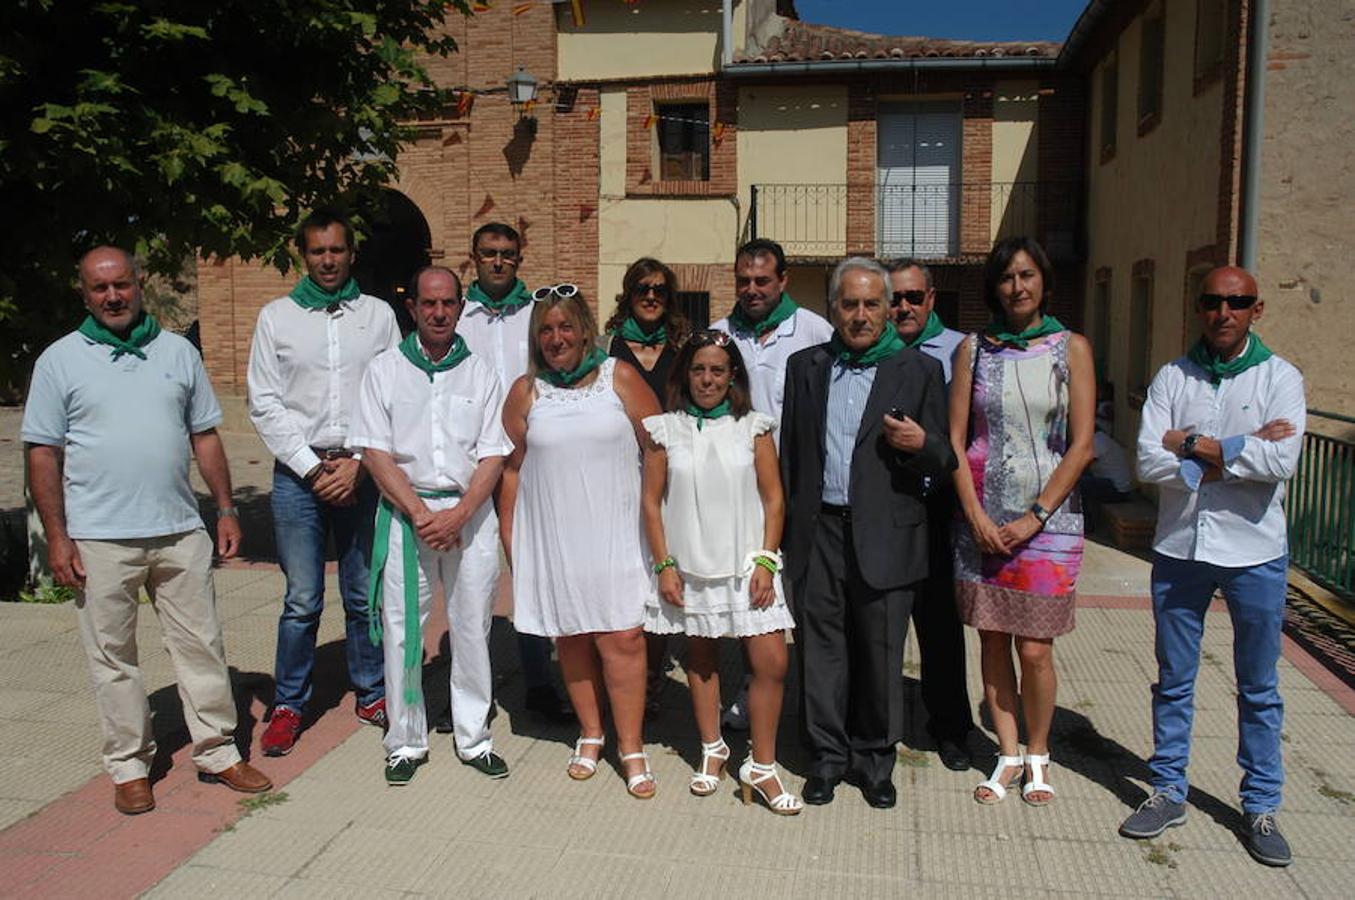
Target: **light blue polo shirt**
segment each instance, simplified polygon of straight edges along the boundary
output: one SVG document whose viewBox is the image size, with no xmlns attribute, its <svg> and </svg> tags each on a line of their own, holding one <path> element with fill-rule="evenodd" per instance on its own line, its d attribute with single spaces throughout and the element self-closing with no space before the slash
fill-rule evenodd
<svg viewBox="0 0 1355 900">
<path fill-rule="evenodd" d="M 64 449 L 64 497 L 68 534 L 75 539 L 124 540 L 181 533 L 201 527 L 202 521 L 189 481 L 190 435 L 216 427 L 224 418 L 197 350 L 184 338 L 164 331 L 143 348 L 146 360 L 127 353 L 114 362 L 110 348 L 74 332 L 53 343 L 40 355 L 34 370 L 21 428 L 22 441 Z"/>
<path fill-rule="evenodd" d="M 965 334 L 946 327 L 943 331 L 915 348 L 941 362 L 943 369 L 944 381 L 948 386 L 952 378 L 952 359 L 956 349 L 965 339 Z"/>
</svg>

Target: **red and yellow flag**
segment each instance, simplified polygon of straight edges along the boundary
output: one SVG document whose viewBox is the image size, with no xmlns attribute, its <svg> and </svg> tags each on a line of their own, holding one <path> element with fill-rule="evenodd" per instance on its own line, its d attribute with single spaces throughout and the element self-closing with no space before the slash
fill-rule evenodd
<svg viewBox="0 0 1355 900">
<path fill-rule="evenodd" d="M 583 27 L 585 24 L 585 16 L 583 4 L 583 0 L 570 0 L 571 12 L 572 19 L 574 27 Z"/>
<path fill-rule="evenodd" d="M 714 143 L 718 145 L 723 140 L 726 128 L 725 122 L 717 122 L 713 124 L 712 135 Z"/>
<path fill-rule="evenodd" d="M 536 4 L 530 0 L 527 2 L 516 3 L 512 9 L 512 14 L 516 17 L 528 12 Z"/>
<path fill-rule="evenodd" d="M 473 12 L 478 13 L 488 12 L 492 8 L 492 4 L 491 0 L 472 0 L 470 5 Z"/>
<path fill-rule="evenodd" d="M 643 127 L 647 130 L 653 128 L 657 120 L 656 114 L 650 113 L 645 118 Z"/>
</svg>

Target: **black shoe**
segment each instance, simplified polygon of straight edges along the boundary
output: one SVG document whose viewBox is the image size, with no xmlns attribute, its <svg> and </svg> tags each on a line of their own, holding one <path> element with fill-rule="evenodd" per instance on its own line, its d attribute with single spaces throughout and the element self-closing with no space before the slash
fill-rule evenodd
<svg viewBox="0 0 1355 900">
<path fill-rule="evenodd" d="M 892 781 L 886 780 L 864 785 L 861 790 L 867 804 L 874 808 L 885 809 L 894 807 L 897 800 L 897 793 Z"/>
<path fill-rule="evenodd" d="M 448 705 L 433 717 L 432 725 L 434 730 L 438 733 L 447 734 L 453 733 L 454 729 L 452 718 L 450 705 Z"/>
<path fill-rule="evenodd" d="M 841 778 L 837 777 L 810 776 L 803 787 L 802 798 L 805 803 L 813 805 L 825 805 L 832 802 L 834 798 L 835 789 Z"/>
<path fill-rule="evenodd" d="M 526 709 L 542 717 L 551 723 L 563 725 L 575 722 L 575 716 L 571 706 L 559 697 L 551 685 L 541 685 L 527 689 L 524 705 Z"/>
<path fill-rule="evenodd" d="M 1247 830 L 1244 841 L 1244 846 L 1253 858 L 1264 865 L 1276 867 L 1286 867 L 1292 863 L 1292 853 L 1288 842 L 1280 832 L 1273 812 L 1245 815 Z"/>
<path fill-rule="evenodd" d="M 972 758 L 964 739 L 941 738 L 938 742 L 938 754 L 942 763 L 949 771 L 966 771 L 972 768 Z"/>
</svg>

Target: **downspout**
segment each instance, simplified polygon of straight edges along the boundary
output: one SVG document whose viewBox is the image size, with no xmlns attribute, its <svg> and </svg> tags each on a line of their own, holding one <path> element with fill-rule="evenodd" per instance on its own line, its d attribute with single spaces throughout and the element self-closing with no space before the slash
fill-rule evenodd
<svg viewBox="0 0 1355 900">
<path fill-rule="evenodd" d="M 1264 134 L 1263 121 L 1265 93 L 1265 77 L 1268 55 L 1269 0 L 1252 0 L 1251 7 L 1253 12 L 1249 29 L 1246 74 L 1245 120 L 1242 153 L 1242 191 L 1239 230 L 1239 252 L 1238 265 L 1254 273 L 1257 255 L 1261 187 L 1260 176 Z"/>
<path fill-rule="evenodd" d="M 722 66 L 726 67 L 732 64 L 734 55 L 733 50 L 733 14 L 732 10 L 733 0 L 722 0 L 722 40 L 721 44 L 722 60 Z"/>
</svg>

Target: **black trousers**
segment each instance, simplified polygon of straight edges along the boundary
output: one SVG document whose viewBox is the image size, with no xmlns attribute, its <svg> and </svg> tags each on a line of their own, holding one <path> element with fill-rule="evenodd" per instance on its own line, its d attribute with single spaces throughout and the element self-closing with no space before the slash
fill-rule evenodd
<svg viewBox="0 0 1355 900">
<path fill-rule="evenodd" d="M 920 650 L 921 694 L 928 717 L 927 730 L 934 740 L 948 739 L 961 742 L 973 727 L 972 712 L 967 692 L 964 633 L 955 602 L 953 561 L 951 535 L 955 506 L 954 491 L 946 489 L 928 498 L 929 556 L 929 576 L 922 584 L 912 608 L 912 617 Z"/>
<path fill-rule="evenodd" d="M 804 577 L 794 585 L 797 632 L 796 639 L 803 696 L 803 720 L 812 755 L 811 774 L 834 779 L 851 776 L 866 784 L 889 780 L 896 756 L 895 744 L 903 737 L 905 719 L 901 665 L 913 593 L 912 586 L 888 591 L 873 589 L 862 580 L 852 543 L 851 521 L 826 515 L 819 518 Z"/>
</svg>

